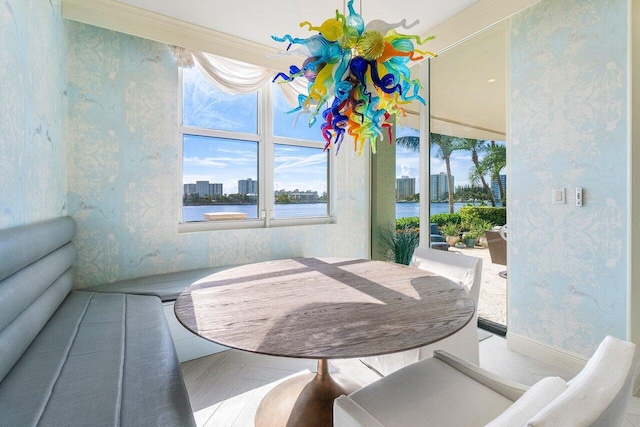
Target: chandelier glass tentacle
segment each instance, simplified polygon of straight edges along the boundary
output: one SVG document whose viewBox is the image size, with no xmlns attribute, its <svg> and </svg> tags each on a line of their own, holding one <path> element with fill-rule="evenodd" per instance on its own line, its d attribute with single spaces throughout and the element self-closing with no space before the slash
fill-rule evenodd
<svg viewBox="0 0 640 427">
<path fill-rule="evenodd" d="M 309 125 L 314 124 L 320 117 L 323 123 L 321 130 L 325 143 L 325 149 L 335 146 L 337 153 L 346 134 L 354 139 L 354 150 L 361 154 L 367 141 L 375 154 L 377 139 L 387 134 L 391 140 L 391 118 L 406 114 L 403 107 L 415 100 L 425 104 L 425 100 L 418 94 L 421 87 L 419 80 L 410 78 L 409 63 L 423 59 L 425 55 L 436 56 L 431 52 L 415 49 L 414 43 L 421 45 L 432 39 L 398 33 L 397 28 L 409 29 L 418 24 L 418 20 L 408 25 L 406 19 L 396 23 L 388 23 L 382 20 L 374 20 L 365 25 L 363 18 L 353 8 L 353 0 L 347 2 L 348 16 L 336 10 L 335 17 L 327 19 L 318 26 L 306 20 L 299 25 L 317 33 L 307 38 L 295 38 L 288 34 L 282 37 L 272 36 L 275 41 L 288 43 L 287 51 L 294 45 L 301 45 L 307 57 L 301 67 L 291 65 L 288 73 L 278 73 L 273 81 L 289 82 L 301 78 L 308 80 L 307 93 L 299 96 L 297 106 L 288 113 L 309 113 Z"/>
</svg>

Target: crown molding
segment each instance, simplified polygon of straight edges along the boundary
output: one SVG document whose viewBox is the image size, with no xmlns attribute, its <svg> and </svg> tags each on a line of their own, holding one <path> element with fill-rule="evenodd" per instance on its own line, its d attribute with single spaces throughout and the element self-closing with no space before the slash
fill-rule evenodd
<svg viewBox="0 0 640 427">
<path fill-rule="evenodd" d="M 287 69 L 291 61 L 291 57 L 274 57 L 280 50 L 214 30 L 139 8 L 114 0 L 62 0 L 62 14 L 64 18 L 107 29 L 172 45 L 214 54 L 273 69 Z M 424 37 L 433 35 L 437 37 L 424 47 L 436 53 L 441 53 L 496 23 L 501 21 L 538 2 L 541 0 L 480 0 L 442 24 L 426 32 Z"/>
<path fill-rule="evenodd" d="M 168 44 L 218 55 L 261 66 L 271 69 L 282 68 L 288 68 L 292 58 L 274 58 L 269 56 L 282 52 L 274 48 L 229 35 L 221 32 L 112 0 L 62 0 L 62 16 L 67 19 L 119 32 Z"/>
</svg>

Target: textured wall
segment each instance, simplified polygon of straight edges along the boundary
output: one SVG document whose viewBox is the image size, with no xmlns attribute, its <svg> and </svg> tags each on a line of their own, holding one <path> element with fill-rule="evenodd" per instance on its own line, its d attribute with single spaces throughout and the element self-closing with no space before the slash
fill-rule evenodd
<svg viewBox="0 0 640 427">
<path fill-rule="evenodd" d="M 627 0 L 546 0 L 512 18 L 511 28 L 511 101 L 509 161 L 509 331 L 564 350 L 588 356 L 606 334 L 626 338 L 627 298 L 627 245 L 628 137 Z M 567 205 L 553 205 L 551 194 L 553 188 L 567 188 Z M 579 186 L 584 188 L 584 208 L 575 207 L 575 189 Z"/>
<path fill-rule="evenodd" d="M 179 174 L 179 143 L 177 120 L 178 74 L 173 56 L 165 45 L 82 24 L 69 22 L 69 160 L 68 209 L 79 225 L 75 243 L 79 253 L 77 286 L 87 286 L 150 274 L 294 256 L 367 256 L 366 157 L 357 158 L 346 150 L 338 159 L 338 222 L 331 225 L 189 233 L 178 234 L 178 222 L 181 199 L 181 178 Z"/>
<path fill-rule="evenodd" d="M 66 184 L 65 129 L 67 100 L 66 87 L 66 30 L 61 15 L 60 1 L 36 0 L 10 0 L 0 2 L 0 50 L 2 57 L 0 61 L 0 228 L 6 228 L 60 216 L 66 214 Z"/>
</svg>

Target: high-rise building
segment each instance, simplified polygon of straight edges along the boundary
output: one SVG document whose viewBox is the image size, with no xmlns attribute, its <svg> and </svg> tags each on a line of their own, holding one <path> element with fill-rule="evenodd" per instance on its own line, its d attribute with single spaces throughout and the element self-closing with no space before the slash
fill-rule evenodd
<svg viewBox="0 0 640 427">
<path fill-rule="evenodd" d="M 197 193 L 197 189 L 196 184 L 191 183 L 189 184 L 184 184 L 184 195 L 187 196 L 190 194 L 192 194 Z"/>
<path fill-rule="evenodd" d="M 410 177 L 406 176 L 402 176 L 396 179 L 396 200 L 401 200 L 414 195 L 415 193 L 415 178 Z"/>
<path fill-rule="evenodd" d="M 497 179 L 493 179 L 491 185 L 491 190 L 495 199 L 495 200 L 499 202 L 501 200 L 499 187 Z M 507 176 L 505 175 L 500 175 L 500 180 L 502 184 L 503 189 L 505 198 L 506 198 L 507 182 Z"/>
<path fill-rule="evenodd" d="M 198 193 L 199 197 L 204 197 L 210 195 L 211 195 L 209 185 L 209 181 L 196 181 L 196 192 Z"/>
<path fill-rule="evenodd" d="M 220 197 L 223 193 L 223 184 L 221 183 L 213 183 L 209 184 L 209 190 L 210 194 L 214 196 L 219 195 Z"/>
<path fill-rule="evenodd" d="M 441 174 L 430 175 L 430 201 L 439 201 L 448 198 L 449 191 L 449 187 L 448 183 L 447 174 L 443 172 L 439 173 Z M 452 180 L 453 188 L 455 188 L 455 177 L 452 176 Z"/>
<path fill-rule="evenodd" d="M 252 178 L 248 178 L 245 180 L 238 180 L 238 194 L 245 194 L 243 195 L 252 194 L 257 194 L 258 192 L 258 182 L 251 179 Z"/>
<path fill-rule="evenodd" d="M 196 181 L 196 184 L 191 183 L 183 185 L 184 189 L 184 195 L 195 194 L 197 193 L 199 197 L 209 196 L 216 195 L 223 195 L 223 184 L 219 183 L 214 183 L 212 184 L 207 181 Z"/>
</svg>

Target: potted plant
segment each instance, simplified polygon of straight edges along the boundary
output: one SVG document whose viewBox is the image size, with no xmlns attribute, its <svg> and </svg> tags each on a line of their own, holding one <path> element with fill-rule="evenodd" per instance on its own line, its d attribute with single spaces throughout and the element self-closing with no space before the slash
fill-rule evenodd
<svg viewBox="0 0 640 427">
<path fill-rule="evenodd" d="M 469 227 L 470 229 L 463 233 L 463 239 L 465 242 L 466 247 L 470 248 L 474 248 L 478 239 L 484 235 L 484 228 L 482 228 L 483 223 L 477 222 L 473 222 Z"/>
<path fill-rule="evenodd" d="M 494 224 L 489 221 L 485 220 L 479 220 L 475 225 L 478 230 L 482 233 L 479 235 L 477 240 L 478 244 L 484 248 L 488 248 L 488 245 L 487 240 L 484 234 L 485 229 L 486 230 L 491 230 L 494 226 Z"/>
<path fill-rule="evenodd" d="M 460 238 L 461 229 L 460 225 L 452 222 L 448 222 L 441 227 L 441 232 L 445 237 L 445 241 L 451 246 L 455 246 L 459 242 Z"/>
<path fill-rule="evenodd" d="M 401 264 L 409 265 L 415 249 L 419 243 L 419 229 L 413 227 L 408 224 L 404 224 L 395 230 L 391 229 L 380 229 L 379 236 L 381 240 L 381 254 L 390 261 Z"/>
<path fill-rule="evenodd" d="M 474 248 L 478 237 L 478 231 L 476 230 L 470 230 L 463 233 L 462 237 L 467 248 Z"/>
</svg>

